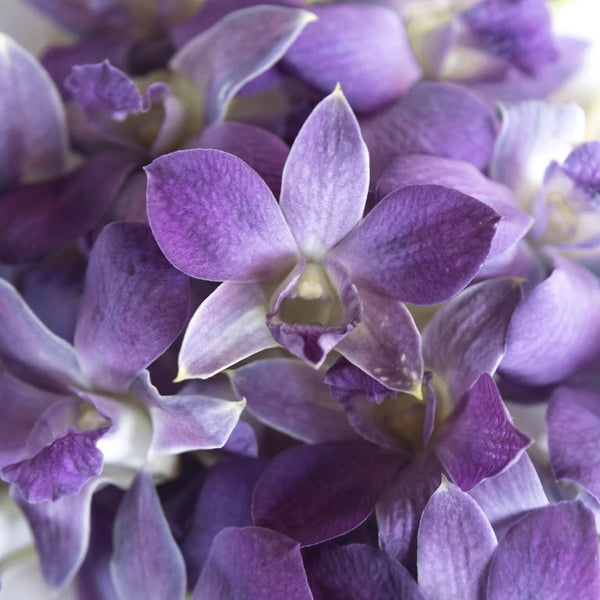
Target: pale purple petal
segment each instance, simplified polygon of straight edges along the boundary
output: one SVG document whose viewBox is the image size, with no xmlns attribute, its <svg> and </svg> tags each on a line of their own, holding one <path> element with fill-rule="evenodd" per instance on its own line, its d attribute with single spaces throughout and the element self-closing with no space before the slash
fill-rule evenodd
<svg viewBox="0 0 600 600">
<path fill-rule="evenodd" d="M 423 353 L 425 362 L 449 387 L 451 397 L 458 399 L 473 383 L 482 372 L 494 374 L 504 354 L 506 335 L 511 317 L 522 296 L 517 279 L 495 279 L 470 286 L 440 309 L 427 325 L 423 333 Z"/>
<path fill-rule="evenodd" d="M 162 509 L 152 480 L 149 474 L 141 472 L 135 479 L 122 501 L 116 516 L 114 527 L 113 542 L 114 549 L 111 561 L 111 573 L 113 584 L 119 596 L 133 600 L 180 600 L 184 598 L 186 585 L 184 561 L 172 535 Z"/>
<path fill-rule="evenodd" d="M 566 479 L 577 482 L 593 494 L 596 498 L 600 500 L 600 396 L 597 391 L 572 387 L 560 387 L 553 394 L 550 400 L 547 413 L 548 433 L 548 443 L 553 473 L 558 480 Z"/>
<path fill-rule="evenodd" d="M 484 176 L 481 172 L 468 162 L 437 156 L 409 154 L 395 158 L 378 181 L 376 192 L 379 199 L 383 198 L 389 193 L 404 186 L 423 184 L 432 184 L 441 185 L 455 189 L 488 205 L 503 217 L 498 226 L 490 251 L 489 258 L 496 256 L 509 249 L 528 232 L 533 222 L 533 217 L 519 209 L 515 195 L 509 188 Z"/>
<path fill-rule="evenodd" d="M 555 267 L 549 277 L 527 294 L 515 311 L 508 330 L 506 352 L 498 370 L 505 376 L 525 385 L 541 386 L 561 381 L 592 362 L 600 351 L 600 314 L 598 310 L 600 303 L 600 286 L 596 277 L 586 269 L 565 260 L 555 259 Z"/>
<path fill-rule="evenodd" d="M 179 358 L 179 380 L 195 377 L 207 378 L 237 362 L 260 351 L 278 345 L 267 328 L 265 320 L 268 309 L 268 299 L 263 285 L 259 283 L 236 283 L 224 282 L 198 308 L 186 330 Z"/>
<path fill-rule="evenodd" d="M 357 122 L 341 90 L 337 89 L 317 105 L 304 124 L 292 146 L 283 174 L 281 198 L 281 209 L 300 248 L 304 255 L 315 260 L 321 259 L 325 252 L 346 236 L 358 223 L 363 213 L 369 182 L 368 154 Z"/>
<path fill-rule="evenodd" d="M 24 500 L 30 503 L 38 503 L 58 500 L 62 498 L 78 494 L 84 485 L 93 477 L 100 474 L 103 464 L 103 456 L 96 446 L 96 442 L 108 431 L 107 427 L 83 432 L 69 431 L 66 436 L 59 438 L 31 458 L 3 468 L 1 472 L 2 479 L 15 484 Z"/>
<path fill-rule="evenodd" d="M 231 527 L 223 530 L 216 536 L 204 568 L 192 595 L 192 600 L 202 600 L 210 598 L 219 598 L 231 600 L 262 600 L 266 598 L 279 598 L 289 600 L 313 600 L 306 578 L 299 544 L 285 535 L 260 527 L 235 528 Z"/>
<path fill-rule="evenodd" d="M 532 441 L 515 427 L 493 380 L 489 374 L 483 372 L 463 397 L 461 404 L 444 424 L 444 428 L 436 443 L 436 454 L 454 482 L 463 490 L 469 490 L 484 479 L 495 475 L 517 460 L 524 450 Z"/>
<path fill-rule="evenodd" d="M 458 86 L 429 82 L 421 82 L 411 88 L 400 101 L 378 112 L 369 118 L 361 119 L 361 129 L 370 154 L 372 181 L 376 182 L 394 157 L 403 154 L 429 154 L 448 157 L 467 161 L 479 168 L 485 168 L 492 155 L 495 133 L 494 123 L 489 109 L 476 97 Z"/>
<path fill-rule="evenodd" d="M 202 131 L 198 137 L 189 141 L 186 146 L 190 148 L 197 147 L 217 149 L 236 155 L 254 169 L 268 185 L 275 197 L 278 197 L 281 189 L 281 181 L 284 165 L 289 152 L 288 145 L 272 133 L 266 130 L 246 123 L 227 122 L 215 124 Z"/>
<path fill-rule="evenodd" d="M 145 169 L 148 175 L 148 219 L 159 245 L 167 257 L 177 268 L 194 277 L 219 281 L 229 280 L 246 281 L 266 279 L 291 267 L 297 255 L 296 245 L 270 190 L 258 174 L 239 158 L 218 150 L 192 149 L 161 156 Z"/>
<path fill-rule="evenodd" d="M 600 595 L 600 574 L 598 566 L 598 543 L 593 514 L 578 502 L 563 502 L 536 510 L 522 518 L 511 528 L 500 542 L 491 563 L 487 599 L 492 600 L 525 600 L 529 598 L 571 598 L 575 592 L 578 600 L 596 600 Z"/>
<path fill-rule="evenodd" d="M 353 281 L 358 285 L 396 299 L 417 304 L 434 304 L 448 299 L 462 289 L 477 273 L 488 254 L 499 217 L 492 209 L 480 202 L 455 190 L 435 185 L 408 186 L 391 193 L 373 209 L 354 231 L 331 252 L 349 271 Z"/>
<path fill-rule="evenodd" d="M 402 456 L 362 442 L 338 442 L 326 444 L 293 447 L 279 454 L 271 462 L 259 480 L 255 492 L 252 509 L 255 524 L 280 531 L 296 539 L 303 545 L 313 545 L 333 538 L 348 532 L 364 522 L 402 464 Z"/>
<path fill-rule="evenodd" d="M 489 562 L 496 545 L 496 537 L 492 528 L 483 512 L 469 496 L 447 481 L 443 481 L 441 485 L 431 498 L 423 511 L 418 534 L 418 582 L 426 597 L 437 600 L 478 600 L 485 597 L 485 593 Z"/>
<path fill-rule="evenodd" d="M 344 411 L 332 398 L 328 388 L 323 381 L 323 374 L 301 361 L 290 359 L 272 359 L 260 361 L 256 361 L 233 372 L 232 381 L 237 393 L 248 401 L 247 409 L 264 423 L 295 438 L 308 443 L 315 443 L 348 440 L 357 438 L 356 434 L 349 425 Z"/>
<path fill-rule="evenodd" d="M 398 14 L 381 6 L 364 4 L 314 6 L 313 11 L 319 18 L 304 30 L 285 55 L 283 64 L 302 80 L 327 95 L 337 83 L 341 85 L 350 104 L 356 111 L 365 112 L 377 109 L 397 98 L 421 76 L 421 70 L 414 56 L 401 20 Z"/>
<path fill-rule="evenodd" d="M 247 8 L 229 14 L 209 29 L 191 40 L 171 59 L 170 66 L 190 79 L 204 98 L 204 118 L 206 126 L 223 118 L 229 101 L 244 84 L 269 68 L 282 56 L 305 26 L 316 17 L 304 10 L 264 5 Z"/>
<path fill-rule="evenodd" d="M 64 170 L 68 146 L 65 111 L 58 93 L 50 78 L 36 59 L 24 49 L 6 35 L 0 33 L 0 79 L 2 86 L 0 93 L 0 192 L 18 182 L 40 180 L 57 175 Z"/>
<path fill-rule="evenodd" d="M 304 551 L 303 556 L 308 579 L 313 595 L 314 600 L 352 599 L 357 600 L 424 600 L 416 582 L 403 566 L 378 549 L 362 544 L 339 546 L 332 544 L 324 544 Z"/>
<path fill-rule="evenodd" d="M 251 504 L 254 487 L 266 464 L 265 460 L 242 457 L 233 457 L 224 460 L 211 467 L 205 475 L 200 494 L 194 508 L 190 526 L 182 545 L 182 549 L 187 567 L 190 587 L 194 586 L 207 559 L 213 539 L 225 527 L 244 527 L 252 525 Z"/>
<path fill-rule="evenodd" d="M 82 370 L 95 384 L 112 389 L 126 388 L 134 377 L 167 349 L 184 326 L 189 308 L 189 288 L 187 278 L 168 263 L 157 246 L 147 225 L 133 222 L 122 222 L 108 225 L 100 234 L 91 252 L 75 337 L 75 346 Z"/>
</svg>

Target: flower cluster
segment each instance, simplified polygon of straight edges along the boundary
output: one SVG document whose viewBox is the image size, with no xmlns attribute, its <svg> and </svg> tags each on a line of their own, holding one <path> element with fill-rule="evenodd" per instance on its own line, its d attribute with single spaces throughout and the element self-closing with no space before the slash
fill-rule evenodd
<svg viewBox="0 0 600 600">
<path fill-rule="evenodd" d="M 560 7 L 544 0 L 264 0 L 14 0 L 54 32 L 38 57 L 11 36 L 10 4 L 6 5 L 6 33 L 0 33 L 0 520 L 0 599 L 123 600 L 443 600 L 598 599 L 600 592 L 600 141 L 596 141 L 590 95 L 580 99 L 569 85 L 582 71 L 594 44 L 558 33 Z"/>
</svg>

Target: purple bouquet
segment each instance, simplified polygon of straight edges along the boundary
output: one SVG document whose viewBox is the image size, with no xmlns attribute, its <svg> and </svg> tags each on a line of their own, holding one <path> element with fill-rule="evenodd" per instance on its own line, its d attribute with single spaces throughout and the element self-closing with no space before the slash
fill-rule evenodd
<svg viewBox="0 0 600 600">
<path fill-rule="evenodd" d="M 0 9 L 0 596 L 2 600 L 596 600 L 600 595 L 600 134 L 595 122 L 598 93 L 589 69 L 595 40 L 565 32 L 567 15 L 590 19 L 583 6 L 550 0 L 8 0 Z"/>
</svg>

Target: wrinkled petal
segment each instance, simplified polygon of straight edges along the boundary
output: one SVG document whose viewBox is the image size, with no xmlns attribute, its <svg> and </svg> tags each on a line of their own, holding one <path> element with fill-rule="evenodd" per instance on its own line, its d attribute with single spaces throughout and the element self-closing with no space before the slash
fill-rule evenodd
<svg viewBox="0 0 600 600">
<path fill-rule="evenodd" d="M 68 146 L 65 111 L 58 93 L 50 78 L 36 59 L 24 49 L 6 35 L 0 33 L 0 81 L 2 85 L 0 92 L 0 192 L 21 181 L 36 181 L 57 175 L 64 170 Z"/>
<path fill-rule="evenodd" d="M 9 263 L 23 263 L 36 261 L 67 246 L 97 225 L 130 172 L 135 168 L 138 158 L 121 153 L 105 152 L 91 157 L 71 173 L 49 181 L 16 187 L 0 197 L 0 260 Z"/>
<path fill-rule="evenodd" d="M 284 598 L 288 600 L 311 600 L 312 598 L 304 570 L 299 544 L 285 535 L 259 527 L 236 528 L 231 527 L 221 531 L 216 537 L 205 565 L 192 595 L 192 600 L 203 600 L 207 598 L 221 598 L 231 600 L 262 600 L 266 598 Z"/>
<path fill-rule="evenodd" d="M 233 372 L 232 381 L 237 393 L 248 401 L 247 409 L 266 424 L 295 438 L 308 443 L 318 443 L 353 439 L 357 436 L 349 425 L 344 412 L 331 396 L 329 389 L 323 382 L 323 374 L 300 361 L 291 359 L 271 359 L 260 361 L 256 361 Z"/>
<path fill-rule="evenodd" d="M 268 299 L 263 285 L 256 283 L 236 283 L 224 282 L 198 308 L 186 330 L 179 358 L 179 371 L 178 380 L 194 377 L 207 378 L 245 358 L 277 344 L 269 332 L 265 321 L 268 308 Z"/>
<path fill-rule="evenodd" d="M 391 193 L 371 211 L 355 230 L 334 249 L 333 254 L 349 271 L 353 281 L 358 285 L 396 299 L 417 304 L 434 304 L 448 299 L 462 289 L 477 273 L 488 254 L 499 217 L 491 208 L 457 191 L 440 186 L 424 185 L 406 187 Z"/>
<path fill-rule="evenodd" d="M 506 336 L 511 317 L 522 296 L 517 279 L 495 279 L 471 286 L 442 307 L 427 325 L 423 333 L 423 353 L 426 364 L 449 385 L 451 398 L 459 398 L 470 387 L 482 372 L 494 374 L 504 354 Z"/>
<path fill-rule="evenodd" d="M 142 471 L 135 479 L 132 486 L 125 495 L 118 510 L 114 525 L 113 544 L 114 548 L 111 563 L 111 577 L 116 590 L 120 597 L 136 600 L 162 600 L 166 599 L 179 600 L 184 598 L 186 585 L 184 561 L 170 531 L 151 477 Z"/>
<path fill-rule="evenodd" d="M 339 82 L 354 110 L 365 112 L 376 109 L 399 97 L 422 73 L 413 54 L 399 15 L 381 6 L 373 5 L 350 4 L 333 6 L 314 6 L 313 11 L 319 18 L 304 30 L 285 55 L 283 64 L 302 80 L 324 93 L 329 93 Z"/>
<path fill-rule="evenodd" d="M 217 534 L 227 527 L 246 527 L 252 525 L 251 504 L 254 487 L 265 466 L 267 461 L 242 457 L 232 457 L 218 463 L 209 469 L 204 479 L 201 492 L 195 505 L 190 527 L 183 541 L 182 549 L 186 562 L 189 579 L 189 588 L 194 586 L 208 557 L 212 542 Z"/>
<path fill-rule="evenodd" d="M 93 383 L 112 389 L 126 388 L 136 375 L 167 349 L 184 326 L 189 306 L 189 288 L 187 278 L 167 262 L 153 239 L 150 229 L 144 223 L 112 223 L 101 232 L 92 250 L 86 275 L 86 282 L 75 337 L 75 346 L 82 369 Z"/>
<path fill-rule="evenodd" d="M 312 112 L 297 135 L 284 170 L 281 197 L 281 209 L 302 252 L 305 256 L 318 260 L 353 229 L 361 218 L 364 209 L 369 182 L 368 155 L 357 121 L 341 90 L 337 89 L 325 98 Z"/>
<path fill-rule="evenodd" d="M 550 276 L 528 294 L 514 312 L 507 334 L 506 353 L 499 367 L 500 372 L 507 377 L 523 384 L 541 386 L 561 381 L 592 362 L 600 351 L 600 323 L 598 308 L 600 304 L 600 286 L 596 277 L 584 268 L 563 260 L 555 259 L 555 267 Z"/>
<path fill-rule="evenodd" d="M 294 447 L 279 454 L 272 460 L 258 482 L 255 492 L 252 509 L 255 524 L 280 531 L 296 539 L 303 545 L 313 545 L 341 535 L 359 526 L 369 515 L 402 463 L 402 456 L 361 442 L 338 442 L 326 444 Z"/>
<path fill-rule="evenodd" d="M 548 433 L 548 442 L 553 473 L 558 480 L 566 479 L 577 482 L 593 494 L 596 498 L 600 500 L 600 397 L 597 392 L 581 388 L 567 387 L 560 387 L 553 394 L 550 400 L 547 413 Z"/>
<path fill-rule="evenodd" d="M 478 600 L 485 596 L 486 582 L 489 562 L 496 545 L 496 537 L 492 528 L 483 512 L 469 496 L 447 481 L 443 481 L 424 509 L 420 524 L 418 538 L 418 576 L 419 586 L 430 600 L 452 600 L 459 598 L 466 600 Z"/>
<path fill-rule="evenodd" d="M 302 10 L 264 5 L 247 8 L 229 14 L 211 28 L 192 39 L 171 59 L 170 67 L 191 79 L 205 100 L 204 110 L 205 124 L 209 125 L 223 118 L 229 101 L 244 84 L 269 68 L 282 56 L 305 26 L 315 18 L 311 13 Z"/>
<path fill-rule="evenodd" d="M 564 502 L 536 510 L 522 518 L 511 528 L 500 542 L 491 563 L 489 579 L 488 600 L 504 600 L 508 598 L 519 600 L 530 598 L 569 598 L 575 590 L 578 600 L 594 600 L 600 595 L 600 573 L 598 567 L 598 545 L 593 514 L 579 502 Z"/>
<path fill-rule="evenodd" d="M 337 546 L 333 544 L 325 544 L 303 551 L 303 557 L 309 583 L 315 600 L 339 600 L 352 598 L 352 600 L 370 600 L 376 598 L 380 600 L 425 600 L 415 581 L 402 565 L 398 563 L 376 548 L 360 544 Z"/>
<path fill-rule="evenodd" d="M 421 82 L 411 88 L 400 101 L 378 112 L 369 118 L 361 119 L 361 129 L 370 154 L 372 182 L 376 182 L 394 157 L 403 154 L 429 154 L 464 160 L 479 168 L 484 168 L 491 158 L 495 136 L 494 124 L 488 108 L 476 97 L 458 86 L 429 82 Z"/>
<path fill-rule="evenodd" d="M 515 427 L 490 374 L 482 373 L 464 396 L 458 408 L 445 423 L 443 431 L 436 442 L 436 454 L 454 482 L 464 491 L 469 490 L 485 478 L 495 475 L 517 460 L 524 450 L 532 441 Z"/>
<path fill-rule="evenodd" d="M 296 245 L 271 192 L 255 171 L 239 158 L 218 150 L 192 149 L 161 156 L 145 169 L 148 175 L 148 219 L 159 245 L 167 257 L 177 268 L 194 277 L 219 281 L 229 280 L 244 281 L 267 279 L 291 266 L 296 258 Z"/>
</svg>

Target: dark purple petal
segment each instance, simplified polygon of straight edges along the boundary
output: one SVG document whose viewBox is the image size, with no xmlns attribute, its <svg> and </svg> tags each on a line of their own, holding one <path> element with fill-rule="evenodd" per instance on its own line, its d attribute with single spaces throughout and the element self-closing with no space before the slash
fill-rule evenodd
<svg viewBox="0 0 600 600">
<path fill-rule="evenodd" d="M 518 208 L 516 197 L 509 188 L 487 178 L 471 164 L 467 162 L 444 157 L 425 155 L 406 155 L 395 158 L 379 180 L 377 186 L 377 197 L 381 199 L 394 190 L 411 185 L 432 184 L 441 185 L 455 189 L 486 204 L 503 217 L 498 226 L 490 251 L 490 258 L 505 252 L 527 233 L 533 222 L 533 217 Z"/>
<path fill-rule="evenodd" d="M 489 561 L 496 546 L 496 537 L 492 528 L 483 512 L 469 496 L 447 481 L 443 481 L 424 509 L 418 533 L 418 577 L 419 585 L 426 597 L 438 600 L 454 600 L 458 598 L 466 600 L 478 600 L 485 597 L 485 592 Z"/>
<path fill-rule="evenodd" d="M 209 29 L 191 40 L 172 58 L 170 66 L 190 79 L 204 97 L 204 118 L 207 125 L 222 119 L 230 100 L 243 85 L 273 65 L 282 56 L 305 26 L 315 18 L 311 13 L 303 10 L 264 5 L 247 8 L 229 14 Z"/>
<path fill-rule="evenodd" d="M 436 454 L 454 482 L 463 490 L 469 490 L 484 479 L 495 475 L 517 460 L 524 450 L 532 441 L 515 427 L 493 380 L 489 374 L 483 372 L 463 397 L 460 405 L 446 422 L 436 444 Z"/>
<path fill-rule="evenodd" d="M 363 306 L 361 322 L 357 326 L 336 348 L 342 355 L 366 373 L 380 382 L 387 388 L 410 392 L 420 389 L 420 384 L 423 373 L 423 363 L 421 351 L 421 339 L 413 319 L 407 308 L 400 302 L 361 288 L 358 293 Z"/>
<path fill-rule="evenodd" d="M 216 535 L 225 527 L 243 527 L 252 526 L 251 503 L 255 485 L 265 466 L 265 461 L 243 457 L 233 457 L 220 462 L 209 469 L 204 479 L 201 491 L 194 509 L 190 527 L 184 538 L 182 549 L 186 561 L 189 582 L 188 586 L 193 588 L 208 557 L 211 545 Z"/>
<path fill-rule="evenodd" d="M 350 5 L 316 6 L 312 9 L 319 19 L 304 30 L 285 55 L 283 64 L 302 80 L 327 95 L 337 83 L 341 84 L 348 101 L 355 110 L 365 112 L 377 109 L 400 96 L 422 73 L 413 54 L 399 15 L 393 11 L 377 5 L 349 4 Z"/>
<path fill-rule="evenodd" d="M 113 584 L 119 596 L 133 600 L 162 600 L 166 599 L 179 600 L 184 598 L 186 586 L 184 561 L 170 531 L 151 478 L 147 473 L 141 472 L 135 479 L 122 501 L 115 520 L 113 538 L 114 549 L 111 561 L 111 573 Z"/>
<path fill-rule="evenodd" d="M 268 310 L 268 299 L 263 285 L 259 283 L 235 283 L 225 282 L 218 287 L 200 306 L 192 318 L 186 330 L 179 358 L 179 371 L 178 380 L 194 377 L 207 378 L 245 358 L 277 344 L 269 332 L 265 321 Z"/>
<path fill-rule="evenodd" d="M 488 254 L 499 217 L 492 209 L 480 202 L 455 190 L 436 185 L 423 185 L 406 187 L 391 193 L 371 211 L 358 227 L 333 250 L 333 254 L 348 270 L 352 278 L 358 285 L 396 299 L 417 304 L 434 304 L 448 299 L 462 289 L 477 273 Z"/>
<path fill-rule="evenodd" d="M 569 154 L 561 168 L 563 172 L 569 176 L 580 188 L 588 192 L 591 197 L 595 198 L 600 191 L 600 142 L 596 141 L 590 141 L 582 144 L 578 146 Z"/>
<path fill-rule="evenodd" d="M 541 386 L 561 381 L 592 362 L 600 351 L 600 286 L 596 277 L 586 269 L 565 260 L 555 259 L 555 267 L 549 277 L 527 294 L 514 313 L 508 330 L 506 352 L 498 370 L 505 376 L 525 385 Z"/>
<path fill-rule="evenodd" d="M 566 479 L 577 482 L 593 494 L 596 498 L 600 500 L 600 396 L 596 391 L 571 387 L 560 387 L 553 394 L 550 400 L 547 413 L 548 433 L 548 443 L 553 473 L 558 480 Z"/>
<path fill-rule="evenodd" d="M 494 123 L 489 109 L 478 99 L 462 88 L 446 84 L 423 82 L 412 87 L 400 101 L 361 121 L 361 129 L 370 154 L 372 181 L 376 182 L 394 157 L 401 154 L 431 154 L 468 161 L 479 168 L 485 167 L 492 156 L 495 134 Z"/>
<path fill-rule="evenodd" d="M 59 500 L 64 497 L 78 494 L 84 485 L 93 477 L 101 473 L 103 464 L 103 456 L 96 446 L 96 442 L 107 432 L 109 428 L 104 428 L 82 432 L 69 431 L 66 436 L 57 439 L 31 458 L 3 468 L 1 472 L 2 479 L 16 484 L 23 499 L 30 503 L 36 503 Z"/>
<path fill-rule="evenodd" d="M 86 282 L 75 337 L 75 345 L 82 370 L 97 385 L 111 389 L 125 388 L 139 372 L 164 352 L 174 340 L 185 324 L 189 305 L 189 288 L 187 278 L 168 263 L 157 246 L 147 225 L 141 223 L 124 222 L 108 225 L 100 234 L 91 253 L 86 276 Z"/>
<path fill-rule="evenodd" d="M 40 559 L 43 574 L 48 584 L 54 588 L 61 588 L 70 581 L 83 561 L 88 546 L 90 523 L 89 513 L 92 495 L 100 481 L 96 478 L 83 487 L 79 494 L 63 497 L 54 502 L 50 501 L 32 504 L 23 499 L 15 488 L 12 492 L 15 500 L 27 518 L 33 534 Z"/>
<path fill-rule="evenodd" d="M 364 210 L 369 181 L 368 155 L 357 121 L 340 88 L 339 87 L 316 106 L 306 121 L 293 144 L 284 170 L 281 197 L 281 209 L 303 254 L 309 258 L 320 260 L 326 252 L 347 235 L 358 223 Z"/>
<path fill-rule="evenodd" d="M 313 545 L 333 538 L 348 532 L 364 522 L 402 464 L 402 456 L 365 443 L 357 442 L 337 442 L 333 443 L 294 447 L 283 452 L 273 459 L 259 480 L 255 492 L 252 509 L 255 524 L 280 531 L 296 539 L 303 545 Z"/>
<path fill-rule="evenodd" d="M 598 567 L 598 543 L 593 514 L 578 502 L 564 502 L 536 510 L 522 518 L 511 528 L 500 542 L 491 563 L 487 598 L 491 600 L 538 598 L 570 598 L 575 591 L 578 600 L 596 600 L 600 594 L 600 573 Z"/>
<path fill-rule="evenodd" d="M 215 124 L 204 130 L 197 138 L 190 141 L 186 146 L 218 149 L 236 155 L 254 169 L 268 185 L 275 197 L 279 196 L 284 165 L 289 152 L 288 146 L 279 138 L 270 132 L 258 127 L 244 123 L 227 122 Z"/>
<path fill-rule="evenodd" d="M 229 280 L 244 281 L 267 279 L 291 267 L 297 256 L 296 245 L 270 190 L 254 170 L 237 157 L 218 150 L 192 149 L 161 156 L 145 169 L 148 175 L 148 218 L 154 234 L 165 255 L 177 268 L 194 277 L 219 281 Z"/>
<path fill-rule="evenodd" d="M 41 180 L 61 173 L 65 167 L 68 144 L 65 112 L 59 95 L 49 76 L 35 58 L 5 34 L 0 34 L 0 107 L 0 192 L 21 181 Z"/>
<path fill-rule="evenodd" d="M 523 294 L 516 279 L 495 279 L 471 286 L 442 307 L 427 325 L 423 333 L 423 352 L 425 363 L 449 386 L 451 397 L 458 399 L 474 382 L 482 372 L 494 374 L 504 354 L 506 335 L 511 317 Z"/>
<path fill-rule="evenodd" d="M 393 482 L 377 504 L 376 513 L 379 530 L 380 546 L 386 553 L 406 566 L 410 572 L 416 575 L 417 546 L 417 534 L 422 511 L 432 495 L 439 486 L 441 481 L 441 467 L 435 456 L 429 456 L 424 459 L 417 459 L 408 463 L 404 468 L 399 471 Z"/>
<path fill-rule="evenodd" d="M 260 361 L 256 361 L 233 372 L 232 381 L 237 393 L 248 401 L 247 409 L 264 423 L 297 439 L 310 443 L 315 443 L 348 440 L 358 437 L 349 425 L 344 412 L 331 396 L 329 389 L 323 382 L 323 374 L 301 361 L 289 359 L 271 359 Z"/>
<path fill-rule="evenodd" d="M 315 600 L 398 600 L 425 600 L 415 581 L 403 566 L 378 549 L 362 544 L 354 544 L 343 546 L 337 546 L 333 544 L 326 544 L 304 550 L 303 557 L 309 583 Z"/>
<path fill-rule="evenodd" d="M 282 534 L 259 527 L 235 528 L 231 527 L 223 530 L 216 536 L 204 568 L 192 595 L 192 600 L 202 600 L 210 598 L 219 598 L 231 600 L 262 600 L 266 598 L 284 598 L 288 600 L 313 600 L 306 578 L 299 544 Z"/>
<path fill-rule="evenodd" d="M 0 260 L 9 263 L 33 262 L 67 246 L 97 225 L 129 173 L 135 168 L 138 158 L 122 153 L 104 152 L 89 158 L 79 167 L 67 175 L 45 182 L 16 187 L 0 197 L 0 220 L 3 225 L 0 236 Z"/>
</svg>

